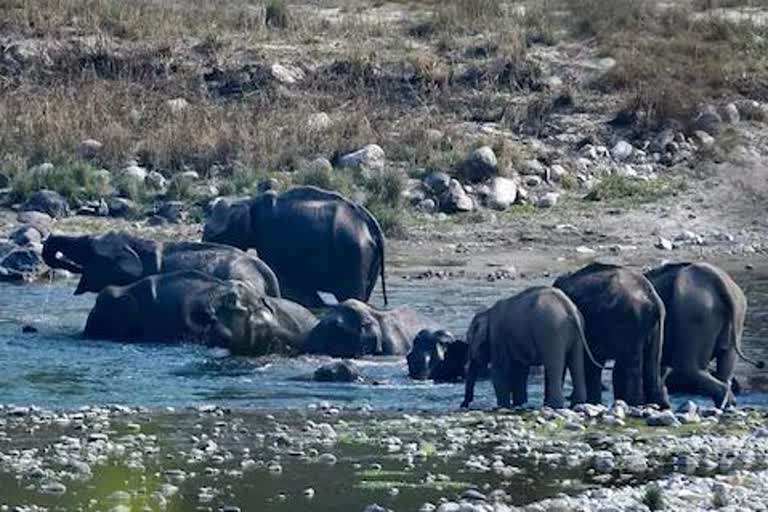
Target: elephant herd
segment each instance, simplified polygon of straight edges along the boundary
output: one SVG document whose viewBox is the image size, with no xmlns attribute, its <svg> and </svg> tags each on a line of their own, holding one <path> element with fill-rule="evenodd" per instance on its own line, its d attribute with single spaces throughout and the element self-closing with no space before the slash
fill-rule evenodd
<svg viewBox="0 0 768 512">
<path fill-rule="evenodd" d="M 250 355 L 311 353 L 350 358 L 374 355 L 406 355 L 411 378 L 465 383 L 464 407 L 473 402 L 475 381 L 489 371 L 499 407 L 526 404 L 529 366 L 544 366 L 546 406 L 564 407 L 563 383 L 566 371 L 571 375 L 571 403 L 602 401 L 602 370 L 613 360 L 613 394 L 631 405 L 651 403 L 669 408 L 668 391 L 708 395 L 720 406 L 734 402 L 731 390 L 737 356 L 761 368 L 763 363 L 747 359 L 740 349 L 747 304 L 744 294 L 727 273 L 708 263 L 672 263 L 642 274 L 620 266 L 596 263 L 556 279 L 552 287 L 534 287 L 498 302 L 472 319 L 464 341 L 407 307 L 379 310 L 366 304 L 380 276 L 385 303 L 384 238 L 378 222 L 365 208 L 335 193 L 312 187 L 297 187 L 281 194 L 270 190 L 248 199 L 220 199 L 213 205 L 201 242 L 158 242 L 113 232 L 98 236 L 51 235 L 44 243 L 43 257 L 48 265 L 81 275 L 75 294 L 90 292 L 98 294 L 85 326 L 84 337 L 125 341 L 187 341 L 228 348 L 232 353 Z M 328 305 L 328 294 L 337 299 L 319 320 L 311 310 Z"/>
</svg>

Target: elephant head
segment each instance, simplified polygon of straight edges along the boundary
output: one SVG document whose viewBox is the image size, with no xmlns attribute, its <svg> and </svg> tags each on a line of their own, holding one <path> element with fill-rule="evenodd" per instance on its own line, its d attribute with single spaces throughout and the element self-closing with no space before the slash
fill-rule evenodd
<svg viewBox="0 0 768 512">
<path fill-rule="evenodd" d="M 86 338 L 93 339 L 122 339 L 127 340 L 141 337 L 141 324 L 139 307 L 135 299 L 121 287 L 111 286 L 104 289 L 98 296 L 94 307 L 88 316 L 84 332 Z"/>
<path fill-rule="evenodd" d="M 248 248 L 251 235 L 251 209 L 248 200 L 234 200 L 226 198 L 216 199 L 212 206 L 209 218 L 205 224 L 203 234 L 203 241 L 233 246 L 244 250 Z"/>
<path fill-rule="evenodd" d="M 466 338 L 468 346 L 468 367 L 466 377 L 464 402 L 463 400 L 461 407 L 466 408 L 474 399 L 474 389 L 476 381 L 480 374 L 486 369 L 490 362 L 490 314 L 488 310 L 475 315 L 468 329 Z"/>
<path fill-rule="evenodd" d="M 283 354 L 297 352 L 297 336 L 281 325 L 278 313 L 270 298 L 262 296 L 249 285 L 239 281 L 233 281 L 231 289 L 216 300 L 211 309 L 210 317 L 202 320 L 211 323 L 211 344 L 226 347 L 234 353 L 255 356 L 277 353 Z"/>
<path fill-rule="evenodd" d="M 381 353 L 382 349 L 382 337 L 381 328 L 378 320 L 367 305 L 354 299 L 350 299 L 334 307 L 309 334 L 307 341 L 307 347 L 311 352 L 324 354 L 336 357 L 352 358 Z"/>
<path fill-rule="evenodd" d="M 62 269 L 82 275 L 75 293 L 77 295 L 87 292 L 98 292 L 110 285 L 127 285 L 141 278 L 144 274 L 144 264 L 129 236 L 113 232 L 99 237 L 85 236 L 74 237 L 52 235 L 44 242 L 43 259 L 49 267 Z"/>
<path fill-rule="evenodd" d="M 423 380 L 429 379 L 439 382 L 455 382 L 462 379 L 465 373 L 465 368 L 468 352 L 468 346 L 465 342 L 455 339 L 450 332 L 443 330 L 433 331 L 426 329 L 420 331 L 414 340 L 412 349 L 407 356 L 409 375 L 412 379 Z"/>
</svg>

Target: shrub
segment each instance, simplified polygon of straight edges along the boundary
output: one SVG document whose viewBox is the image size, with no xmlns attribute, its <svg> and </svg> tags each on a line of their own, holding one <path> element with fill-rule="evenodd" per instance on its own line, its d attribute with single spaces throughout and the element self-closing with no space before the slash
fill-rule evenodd
<svg viewBox="0 0 768 512">
<path fill-rule="evenodd" d="M 612 175 L 605 178 L 593 188 L 585 197 L 586 200 L 593 201 L 606 201 L 627 199 L 631 199 L 643 202 L 652 201 L 673 193 L 675 188 L 681 188 L 684 184 L 681 182 L 677 184 L 669 183 L 659 180 L 646 181 L 635 178 L 617 175 Z"/>
<path fill-rule="evenodd" d="M 42 189 L 54 190 L 70 201 L 92 199 L 106 195 L 109 191 L 104 188 L 104 183 L 98 179 L 95 168 L 86 163 L 80 162 L 74 162 L 55 166 L 51 169 L 36 167 L 16 174 L 12 182 L 12 192 L 14 200 L 20 202 L 25 200 L 33 193 Z"/>
<path fill-rule="evenodd" d="M 265 22 L 268 27 L 283 29 L 287 28 L 289 24 L 289 13 L 287 5 L 284 0 L 269 0 L 265 9 Z"/>
<path fill-rule="evenodd" d="M 664 510 L 665 506 L 665 503 L 663 491 L 657 484 L 647 486 L 642 499 L 643 504 L 647 506 L 652 511 Z"/>
</svg>

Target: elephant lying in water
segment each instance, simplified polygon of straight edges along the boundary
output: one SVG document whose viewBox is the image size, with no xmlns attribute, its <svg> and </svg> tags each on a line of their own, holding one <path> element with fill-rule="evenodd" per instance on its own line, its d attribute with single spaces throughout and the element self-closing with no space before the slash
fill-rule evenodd
<svg viewBox="0 0 768 512">
<path fill-rule="evenodd" d="M 418 333 L 407 356 L 407 360 L 409 375 L 412 379 L 421 380 L 432 380 L 436 382 L 457 382 L 463 380 L 465 375 L 465 367 L 468 355 L 468 344 L 462 340 L 456 339 L 452 333 L 441 329 L 436 331 L 425 329 Z"/>
<path fill-rule="evenodd" d="M 370 355 L 406 355 L 410 349 L 412 341 L 418 332 L 424 329 L 437 327 L 434 323 L 407 307 L 400 307 L 390 310 L 378 310 L 358 300 L 350 299 L 338 305 L 334 306 L 308 335 L 305 346 L 308 353 L 329 355 L 335 357 L 355 358 Z"/>
<path fill-rule="evenodd" d="M 247 283 L 221 280 L 198 271 L 184 271 L 150 276 L 128 286 L 111 286 L 104 289 L 98 296 L 94 307 L 89 315 L 84 334 L 86 338 L 125 341 L 148 341 L 165 342 L 186 341 L 227 348 L 235 354 L 262 355 L 273 353 L 294 354 L 302 351 L 304 336 L 318 323 L 313 314 L 301 306 L 283 299 L 265 296 Z"/>
<path fill-rule="evenodd" d="M 661 365 L 672 370 L 665 382 L 670 391 L 703 394 L 712 398 L 717 406 L 721 407 L 734 401 L 731 389 L 737 356 L 758 368 L 764 367 L 764 363 L 747 358 L 742 351 L 741 342 L 747 307 L 747 300 L 742 290 L 724 270 L 707 263 L 679 263 L 665 265 L 647 272 L 647 276 L 666 305 L 665 340 Z M 716 359 L 716 369 L 713 375 L 708 369 L 710 362 Z"/>
<path fill-rule="evenodd" d="M 284 296 L 308 307 L 320 307 L 324 305 L 317 292 L 328 292 L 334 294 L 337 300 L 356 299 L 367 302 L 380 275 L 385 305 L 387 301 L 384 274 L 384 238 L 380 225 L 368 210 L 338 194 L 310 186 L 294 188 L 280 195 L 270 190 L 249 200 L 220 199 L 214 204 L 211 215 L 204 228 L 203 240 L 231 245 L 243 249 L 254 248 L 278 276 Z"/>
<path fill-rule="evenodd" d="M 280 298 L 280 289 L 277 278 L 269 266 L 256 256 L 229 246 L 195 242 L 157 242 L 136 237 L 123 233 L 111 232 L 101 236 L 68 236 L 52 235 L 44 242 L 43 259 L 50 267 L 63 269 L 82 275 L 75 293 L 99 292 L 109 285 L 125 286 L 151 275 L 186 270 L 198 270 L 224 280 L 240 280 L 248 283 L 261 293 Z"/>
<path fill-rule="evenodd" d="M 606 360 L 614 359 L 613 379 L 615 400 L 621 399 L 631 405 L 654 403 L 663 408 L 670 408 L 667 392 L 661 377 L 661 362 L 665 313 L 664 304 L 652 285 L 643 275 L 615 265 L 593 263 L 578 271 L 560 276 L 553 285 L 564 291 L 576 305 L 584 318 L 586 338 L 597 362 L 602 365 Z M 601 376 L 602 367 L 587 364 L 586 369 L 587 398 L 590 403 L 600 403 L 602 392 Z"/>
<path fill-rule="evenodd" d="M 545 405 L 555 408 L 562 408 L 565 402 L 562 388 L 565 369 L 569 371 L 573 385 L 572 404 L 586 401 L 586 389 L 584 373 L 584 353 L 590 354 L 585 337 L 582 317 L 575 305 L 561 290 L 549 287 L 532 287 L 511 298 L 499 301 L 487 310 L 477 314 L 472 320 L 467 333 L 470 355 L 465 387 L 465 397 L 461 407 L 468 407 L 474 398 L 474 386 L 480 371 L 491 364 L 491 377 L 499 407 L 509 408 L 511 395 L 513 405 L 518 406 L 527 404 L 527 383 L 530 366 L 543 365 L 545 373 Z M 589 365 L 594 365 L 592 361 L 585 361 Z"/>
</svg>

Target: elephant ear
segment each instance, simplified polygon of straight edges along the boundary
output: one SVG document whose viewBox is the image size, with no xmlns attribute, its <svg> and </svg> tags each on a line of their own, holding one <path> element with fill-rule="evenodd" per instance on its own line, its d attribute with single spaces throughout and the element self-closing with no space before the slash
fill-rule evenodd
<svg viewBox="0 0 768 512">
<path fill-rule="evenodd" d="M 123 237 L 117 234 L 109 234 L 102 237 L 94 238 L 92 244 L 94 254 L 100 258 L 110 260 L 123 274 L 135 279 L 141 278 L 143 274 L 143 264 L 138 254 L 128 244 Z"/>
<path fill-rule="evenodd" d="M 471 324 L 467 336 L 467 341 L 469 345 L 469 350 L 471 358 L 481 361 L 488 361 L 490 358 L 490 324 L 487 312 L 483 312 L 476 315 Z"/>
</svg>

